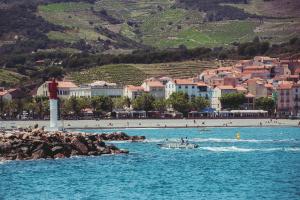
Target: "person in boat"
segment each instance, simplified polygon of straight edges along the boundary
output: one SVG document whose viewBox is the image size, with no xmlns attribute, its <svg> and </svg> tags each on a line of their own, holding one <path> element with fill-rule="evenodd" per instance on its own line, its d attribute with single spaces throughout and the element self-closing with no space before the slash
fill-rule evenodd
<svg viewBox="0 0 300 200">
<path fill-rule="evenodd" d="M 186 145 L 190 144 L 188 142 L 188 138 L 187 136 L 185 141 Z"/>
<path fill-rule="evenodd" d="M 184 140 L 185 139 L 181 138 L 181 144 L 184 144 Z"/>
</svg>

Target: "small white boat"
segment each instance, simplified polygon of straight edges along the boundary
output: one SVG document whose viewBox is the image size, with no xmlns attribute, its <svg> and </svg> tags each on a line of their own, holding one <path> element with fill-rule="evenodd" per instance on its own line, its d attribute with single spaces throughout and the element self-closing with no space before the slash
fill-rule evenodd
<svg viewBox="0 0 300 200">
<path fill-rule="evenodd" d="M 197 144 L 189 143 L 188 143 L 173 142 L 169 143 L 156 144 L 162 148 L 175 149 L 191 149 L 198 148 L 198 145 Z"/>
</svg>

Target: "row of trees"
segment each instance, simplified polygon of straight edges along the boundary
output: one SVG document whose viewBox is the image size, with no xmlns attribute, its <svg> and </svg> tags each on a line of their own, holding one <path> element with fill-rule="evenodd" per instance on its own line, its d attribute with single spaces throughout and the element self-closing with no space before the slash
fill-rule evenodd
<svg viewBox="0 0 300 200">
<path fill-rule="evenodd" d="M 234 93 L 230 94 L 227 94 L 223 95 L 220 99 L 222 106 L 223 109 L 233 110 L 234 109 L 244 109 L 244 104 L 247 103 L 247 100 L 244 94 L 240 93 Z M 276 106 L 276 102 L 271 98 L 267 97 L 262 97 L 255 100 L 255 108 L 265 110 L 269 112 L 269 114 L 273 114 L 275 111 Z"/>
<path fill-rule="evenodd" d="M 151 94 L 144 94 L 132 100 L 126 97 L 113 98 L 105 96 L 90 97 L 79 97 L 81 98 L 72 97 L 68 99 L 63 99 L 59 100 L 60 114 L 62 116 L 67 116 L 78 117 L 82 116 L 85 109 L 91 109 L 93 113 L 94 117 L 100 117 L 111 111 L 114 109 L 124 109 L 132 107 L 134 110 L 153 111 L 158 111 L 162 112 L 166 111 L 168 107 L 172 107 L 175 111 L 181 112 L 185 115 L 192 110 L 200 111 L 209 105 L 209 101 L 201 97 L 196 97 L 189 101 L 188 95 L 182 92 L 178 92 L 172 94 L 168 100 L 162 99 L 155 99 Z M 49 102 L 47 98 L 34 97 L 36 98 L 21 99 L 10 101 L 0 101 L 0 117 L 6 119 L 20 118 L 24 114 L 31 118 L 38 119 L 43 119 L 49 115 Z"/>
<path fill-rule="evenodd" d="M 181 112 L 185 117 L 191 111 L 200 111 L 210 106 L 210 101 L 202 97 L 197 97 L 190 99 L 186 93 L 180 92 L 174 92 L 167 100 L 163 99 L 155 99 L 151 94 L 144 94 L 132 100 L 126 97 L 113 98 L 105 96 L 89 97 L 79 97 L 81 98 L 72 97 L 68 99 L 62 99 L 59 101 L 60 115 L 64 117 L 70 116 L 73 117 L 79 117 L 83 115 L 85 109 L 91 109 L 94 117 L 103 117 L 106 113 L 111 112 L 115 109 L 120 109 L 133 108 L 134 110 L 153 111 L 158 111 L 163 112 L 172 107 L 176 111 Z M 43 119 L 49 115 L 49 103 L 48 98 L 34 97 L 36 98 L 19 99 L 11 101 L 6 101 L 0 100 L 0 117 L 6 119 L 20 118 L 23 115 L 28 115 L 28 117 L 36 119 Z M 246 101 L 244 94 L 236 93 L 238 94 L 229 94 L 223 95 L 220 99 L 223 109 L 243 109 L 243 106 Z M 275 101 L 270 98 L 264 97 L 256 100 L 255 105 L 256 109 L 261 109 L 269 111 L 270 114 L 273 114 L 275 110 Z"/>
</svg>

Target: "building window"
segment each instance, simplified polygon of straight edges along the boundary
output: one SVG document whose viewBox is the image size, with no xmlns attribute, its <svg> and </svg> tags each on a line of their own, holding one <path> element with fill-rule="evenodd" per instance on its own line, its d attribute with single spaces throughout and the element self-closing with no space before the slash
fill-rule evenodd
<svg viewBox="0 0 300 200">
<path fill-rule="evenodd" d="M 196 86 L 192 86 L 192 89 L 196 88 L 194 87 Z"/>
<path fill-rule="evenodd" d="M 179 85 L 178 88 L 181 89 L 181 85 Z"/>
<path fill-rule="evenodd" d="M 186 89 L 188 89 L 188 86 L 185 86 Z"/>
</svg>

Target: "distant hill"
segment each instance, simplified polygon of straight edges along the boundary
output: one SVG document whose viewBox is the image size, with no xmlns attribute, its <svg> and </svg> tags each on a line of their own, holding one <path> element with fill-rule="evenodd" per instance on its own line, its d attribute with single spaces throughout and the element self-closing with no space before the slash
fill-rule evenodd
<svg viewBox="0 0 300 200">
<path fill-rule="evenodd" d="M 162 49 L 183 47 L 192 48 L 203 46 L 207 47 L 230 46 L 234 43 L 251 41 L 256 36 L 272 43 L 278 43 L 286 41 L 293 37 L 300 35 L 300 8 L 300 1 L 285 0 L 163 0 L 38 0 L 0 0 L 0 52 L 12 52 L 19 51 L 28 52 L 40 49 L 66 49 L 66 51 L 88 51 L 92 53 L 125 53 L 133 50 L 155 48 Z"/>
<path fill-rule="evenodd" d="M 0 0 L 0 69 L 0 86 L 17 85 L 21 86 L 28 85 L 33 88 L 41 82 L 53 76 L 61 77 L 66 74 L 81 83 L 102 79 L 123 84 L 138 84 L 145 78 L 152 76 L 162 76 L 183 77 L 192 76 L 200 72 L 207 67 L 215 67 L 212 63 L 228 59 L 246 59 L 258 55 L 278 56 L 285 59 L 290 58 L 299 58 L 300 40 L 300 1 L 292 0 Z M 187 67 L 186 63 L 205 60 L 209 63 L 200 66 L 192 64 Z M 176 64 L 163 64 L 172 62 Z"/>
</svg>

